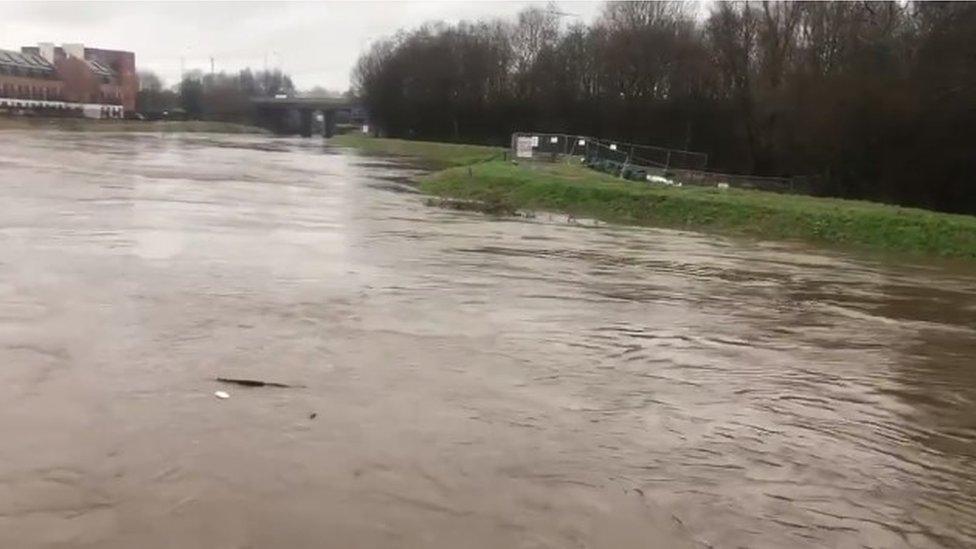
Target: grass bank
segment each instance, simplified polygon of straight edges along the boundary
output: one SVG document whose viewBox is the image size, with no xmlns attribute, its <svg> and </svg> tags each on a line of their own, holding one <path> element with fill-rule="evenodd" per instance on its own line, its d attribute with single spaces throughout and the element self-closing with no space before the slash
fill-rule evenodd
<svg viewBox="0 0 976 549">
<path fill-rule="evenodd" d="M 231 133 L 235 134 L 252 133 L 268 133 L 264 130 L 256 127 L 226 122 L 200 121 L 174 121 L 100 120 L 77 118 L 60 118 L 0 117 L 0 130 L 42 129 L 68 131 L 112 132 L 182 133 Z"/>
<path fill-rule="evenodd" d="M 939 213 L 867 202 L 779 194 L 746 190 L 693 187 L 674 188 L 621 180 L 577 165 L 525 163 L 517 166 L 509 162 L 493 161 L 432 173 L 421 181 L 421 189 L 428 194 L 467 200 L 485 201 L 495 211 L 505 211 L 505 206 L 565 213 L 617 223 L 705 230 L 757 236 L 767 239 L 796 239 L 825 244 L 976 259 L 976 217 Z"/>
<path fill-rule="evenodd" d="M 474 145 L 457 144 L 378 138 L 374 138 L 358 133 L 348 133 L 331 137 L 329 143 L 338 146 L 349 147 L 368 152 L 411 157 L 430 167 L 440 169 L 468 165 L 500 157 L 505 152 L 505 148 Z"/>
</svg>

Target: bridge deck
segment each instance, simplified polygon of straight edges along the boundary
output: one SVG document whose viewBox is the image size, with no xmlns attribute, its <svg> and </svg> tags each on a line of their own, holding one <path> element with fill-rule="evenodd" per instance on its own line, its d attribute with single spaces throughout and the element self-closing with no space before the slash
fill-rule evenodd
<svg viewBox="0 0 976 549">
<path fill-rule="evenodd" d="M 356 106 L 353 102 L 344 98 L 305 98 L 301 97 L 289 98 L 251 98 L 252 103 L 259 107 L 282 108 L 291 108 L 321 110 L 327 110 L 348 109 Z"/>
</svg>

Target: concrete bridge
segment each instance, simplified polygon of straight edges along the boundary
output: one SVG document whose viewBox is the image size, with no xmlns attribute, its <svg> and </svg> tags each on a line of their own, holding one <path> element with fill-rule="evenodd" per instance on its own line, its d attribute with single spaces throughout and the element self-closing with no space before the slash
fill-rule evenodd
<svg viewBox="0 0 976 549">
<path fill-rule="evenodd" d="M 356 105 L 352 102 L 343 98 L 290 98 L 255 98 L 251 100 L 255 108 L 258 125 L 280 134 L 288 134 L 297 133 L 305 137 L 310 137 L 319 129 L 324 137 L 331 137 L 335 132 L 338 114 L 343 111 L 349 114 Z"/>
</svg>

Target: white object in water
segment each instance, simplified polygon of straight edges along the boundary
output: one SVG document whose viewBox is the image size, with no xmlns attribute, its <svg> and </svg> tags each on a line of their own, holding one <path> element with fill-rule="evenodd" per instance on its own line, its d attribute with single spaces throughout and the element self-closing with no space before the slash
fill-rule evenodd
<svg viewBox="0 0 976 549">
<path fill-rule="evenodd" d="M 230 398 L 230 396 L 227 392 L 223 391 L 215 391 L 214 396 L 220 399 L 226 399 Z"/>
</svg>

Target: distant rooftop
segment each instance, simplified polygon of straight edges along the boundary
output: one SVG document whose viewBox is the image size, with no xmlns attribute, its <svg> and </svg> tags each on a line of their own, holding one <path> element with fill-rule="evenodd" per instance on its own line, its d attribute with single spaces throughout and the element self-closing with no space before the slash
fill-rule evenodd
<svg viewBox="0 0 976 549">
<path fill-rule="evenodd" d="M 19 52 L 0 49 L 0 64 L 12 65 L 27 69 L 54 71 L 54 66 L 41 55 L 39 46 L 26 46 Z M 110 77 L 115 75 L 115 71 L 100 61 L 89 56 L 89 48 L 84 48 L 85 57 L 83 61 L 87 64 L 94 74 L 101 76 Z M 57 56 L 64 56 L 68 55 L 64 47 L 52 47 Z"/>
<path fill-rule="evenodd" d="M 54 66 L 38 54 L 28 53 L 23 53 L 15 51 L 0 49 L 0 65 L 30 70 L 49 72 L 54 70 Z"/>
</svg>

